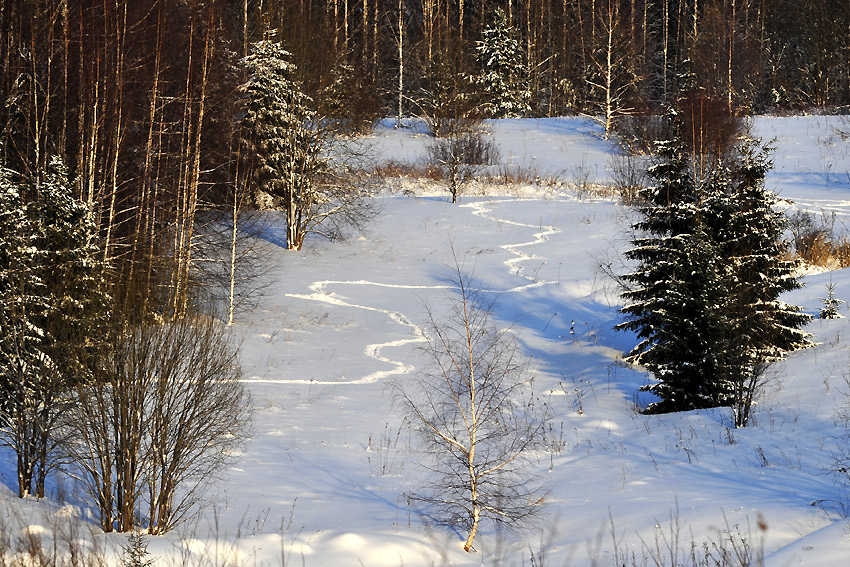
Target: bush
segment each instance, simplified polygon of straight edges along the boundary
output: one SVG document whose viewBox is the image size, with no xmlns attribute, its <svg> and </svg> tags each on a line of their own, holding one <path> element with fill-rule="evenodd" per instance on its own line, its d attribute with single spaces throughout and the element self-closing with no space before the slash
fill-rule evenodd
<svg viewBox="0 0 850 567">
<path fill-rule="evenodd" d="M 452 197 L 452 202 L 456 203 L 464 185 L 473 179 L 483 166 L 499 162 L 499 151 L 497 146 L 492 140 L 486 139 L 484 133 L 479 130 L 459 129 L 442 138 L 438 139 L 427 147 L 429 163 L 442 170 L 444 178 L 448 180 L 448 189 Z"/>
<path fill-rule="evenodd" d="M 795 254 L 804 262 L 811 265 L 823 267 L 837 267 L 842 268 L 850 266 L 850 239 L 846 236 L 838 236 L 835 228 L 836 216 L 835 212 L 828 214 L 824 212 L 819 217 L 809 212 L 803 211 L 797 211 L 788 217 L 788 229 L 791 234 Z"/>
<path fill-rule="evenodd" d="M 115 345 L 104 370 L 106 378 L 98 382 L 82 385 L 77 390 L 76 408 L 67 426 L 73 443 L 68 448 L 73 463 L 100 514 L 100 524 L 105 531 L 133 531 L 142 522 L 152 535 L 167 532 L 184 520 L 203 503 L 202 488 L 215 479 L 245 438 L 250 420 L 249 398 L 239 379 L 241 375 L 237 362 L 237 349 L 220 321 L 202 315 L 191 314 L 171 322 L 129 325 L 116 334 Z"/>
</svg>

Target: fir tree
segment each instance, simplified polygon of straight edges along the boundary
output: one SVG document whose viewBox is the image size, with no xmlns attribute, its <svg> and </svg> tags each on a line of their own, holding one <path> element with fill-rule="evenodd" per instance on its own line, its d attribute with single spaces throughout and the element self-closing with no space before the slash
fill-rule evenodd
<svg viewBox="0 0 850 567">
<path fill-rule="evenodd" d="M 523 53 L 514 31 L 508 24 L 507 16 L 502 9 L 497 8 L 493 23 L 482 32 L 483 39 L 477 45 L 478 56 L 481 72 L 476 81 L 485 96 L 484 107 L 492 118 L 513 118 L 530 114 L 530 92 L 524 79 Z"/>
</svg>

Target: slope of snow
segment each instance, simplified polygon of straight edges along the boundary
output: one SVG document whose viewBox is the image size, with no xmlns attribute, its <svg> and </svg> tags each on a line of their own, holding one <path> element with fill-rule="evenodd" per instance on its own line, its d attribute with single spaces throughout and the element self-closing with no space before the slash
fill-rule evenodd
<svg viewBox="0 0 850 567">
<path fill-rule="evenodd" d="M 256 311 L 239 314 L 235 330 L 243 340 L 242 365 L 256 411 L 252 438 L 235 466 L 211 493 L 211 505 L 191 531 L 154 539 L 149 548 L 154 555 L 172 554 L 182 545 L 194 553 L 209 553 L 217 545 L 239 550 L 241 564 L 326 566 L 483 565 L 534 563 L 612 566 L 616 548 L 639 557 L 676 536 L 685 555 L 692 541 L 722 541 L 724 530 L 739 534 L 764 552 L 768 567 L 798 565 L 845 566 L 850 555 L 850 529 L 841 511 L 846 499 L 828 471 L 843 428 L 836 421 L 837 408 L 847 404 L 850 320 L 814 321 L 808 328 L 819 345 L 775 364 L 750 428 L 735 430 L 728 409 L 645 417 L 634 410 L 637 389 L 649 379 L 644 370 L 623 364 L 622 353 L 634 345 L 634 336 L 611 330 L 618 319 L 618 296 L 597 265 L 615 263 L 631 213 L 613 199 L 580 198 L 563 186 L 489 187 L 486 196 L 465 196 L 454 206 L 434 186 L 412 187 L 414 195 L 386 192 L 378 197 L 384 211 L 363 234 L 341 244 L 309 239 L 301 253 L 280 250 L 270 274 L 274 282 Z M 535 393 L 553 414 L 546 434 L 551 451 L 537 454 L 537 469 L 551 487 L 542 525 L 522 534 L 502 534 L 485 527 L 472 554 L 463 553 L 461 535 L 434 524 L 406 498 L 429 474 L 419 464 L 415 431 L 392 402 L 387 382 L 416 380 L 426 305 L 438 310 L 450 289 L 446 276 L 456 257 L 486 291 L 497 295 L 496 317 L 513 327 L 532 363 Z M 775 169 L 768 181 L 793 208 L 850 213 L 848 145 L 834 136 L 827 117 L 757 118 L 752 129 L 761 136 L 776 139 Z M 569 181 L 577 172 L 606 180 L 613 147 L 590 120 L 572 119 L 496 121 L 489 126 L 506 165 L 532 167 L 541 174 Z M 387 124 L 371 138 L 383 160 L 422 161 L 429 137 L 413 128 L 394 130 Z M 784 299 L 816 314 L 831 280 L 839 297 L 850 299 L 850 269 L 806 277 L 807 286 Z M 3 480 L 15 481 L 8 459 Z M 12 497 L 4 497 L 0 506 L 19 506 Z"/>
</svg>

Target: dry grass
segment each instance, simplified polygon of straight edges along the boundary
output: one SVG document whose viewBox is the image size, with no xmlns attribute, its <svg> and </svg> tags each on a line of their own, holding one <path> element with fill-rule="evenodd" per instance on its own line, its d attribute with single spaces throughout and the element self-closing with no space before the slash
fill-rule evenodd
<svg viewBox="0 0 850 567">
<path fill-rule="evenodd" d="M 818 215 L 803 211 L 797 211 L 789 216 L 788 228 L 792 236 L 792 242 L 795 254 L 800 260 L 809 265 L 821 267 L 840 268 L 850 267 L 850 236 L 843 234 L 839 234 L 836 228 L 836 216 L 835 212 Z"/>
<path fill-rule="evenodd" d="M 425 162 L 423 163 L 411 163 L 401 162 L 393 160 L 375 167 L 374 174 L 380 178 L 389 179 L 398 179 L 402 178 L 417 179 L 426 179 L 439 182 L 444 180 L 445 176 L 443 170 L 435 164 Z"/>
<path fill-rule="evenodd" d="M 94 528 L 88 529 L 86 525 L 76 518 L 67 516 L 62 509 L 45 512 L 32 518 L 25 518 L 8 502 L 1 502 L 6 510 L 0 517 L 0 567 L 105 567 L 110 564 L 110 554 L 103 548 L 103 539 L 96 537 Z"/>
</svg>

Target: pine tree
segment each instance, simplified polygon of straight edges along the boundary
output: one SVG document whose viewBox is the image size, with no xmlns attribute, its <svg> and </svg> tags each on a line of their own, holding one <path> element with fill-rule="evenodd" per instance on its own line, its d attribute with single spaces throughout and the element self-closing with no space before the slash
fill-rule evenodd
<svg viewBox="0 0 850 567">
<path fill-rule="evenodd" d="M 523 53 L 514 31 L 509 25 L 505 12 L 499 7 L 495 13 L 494 22 L 482 32 L 483 39 L 477 44 L 478 56 L 481 72 L 476 81 L 485 96 L 484 106 L 488 115 L 494 118 L 514 118 L 529 114 L 531 95 L 524 80 Z"/>
</svg>

